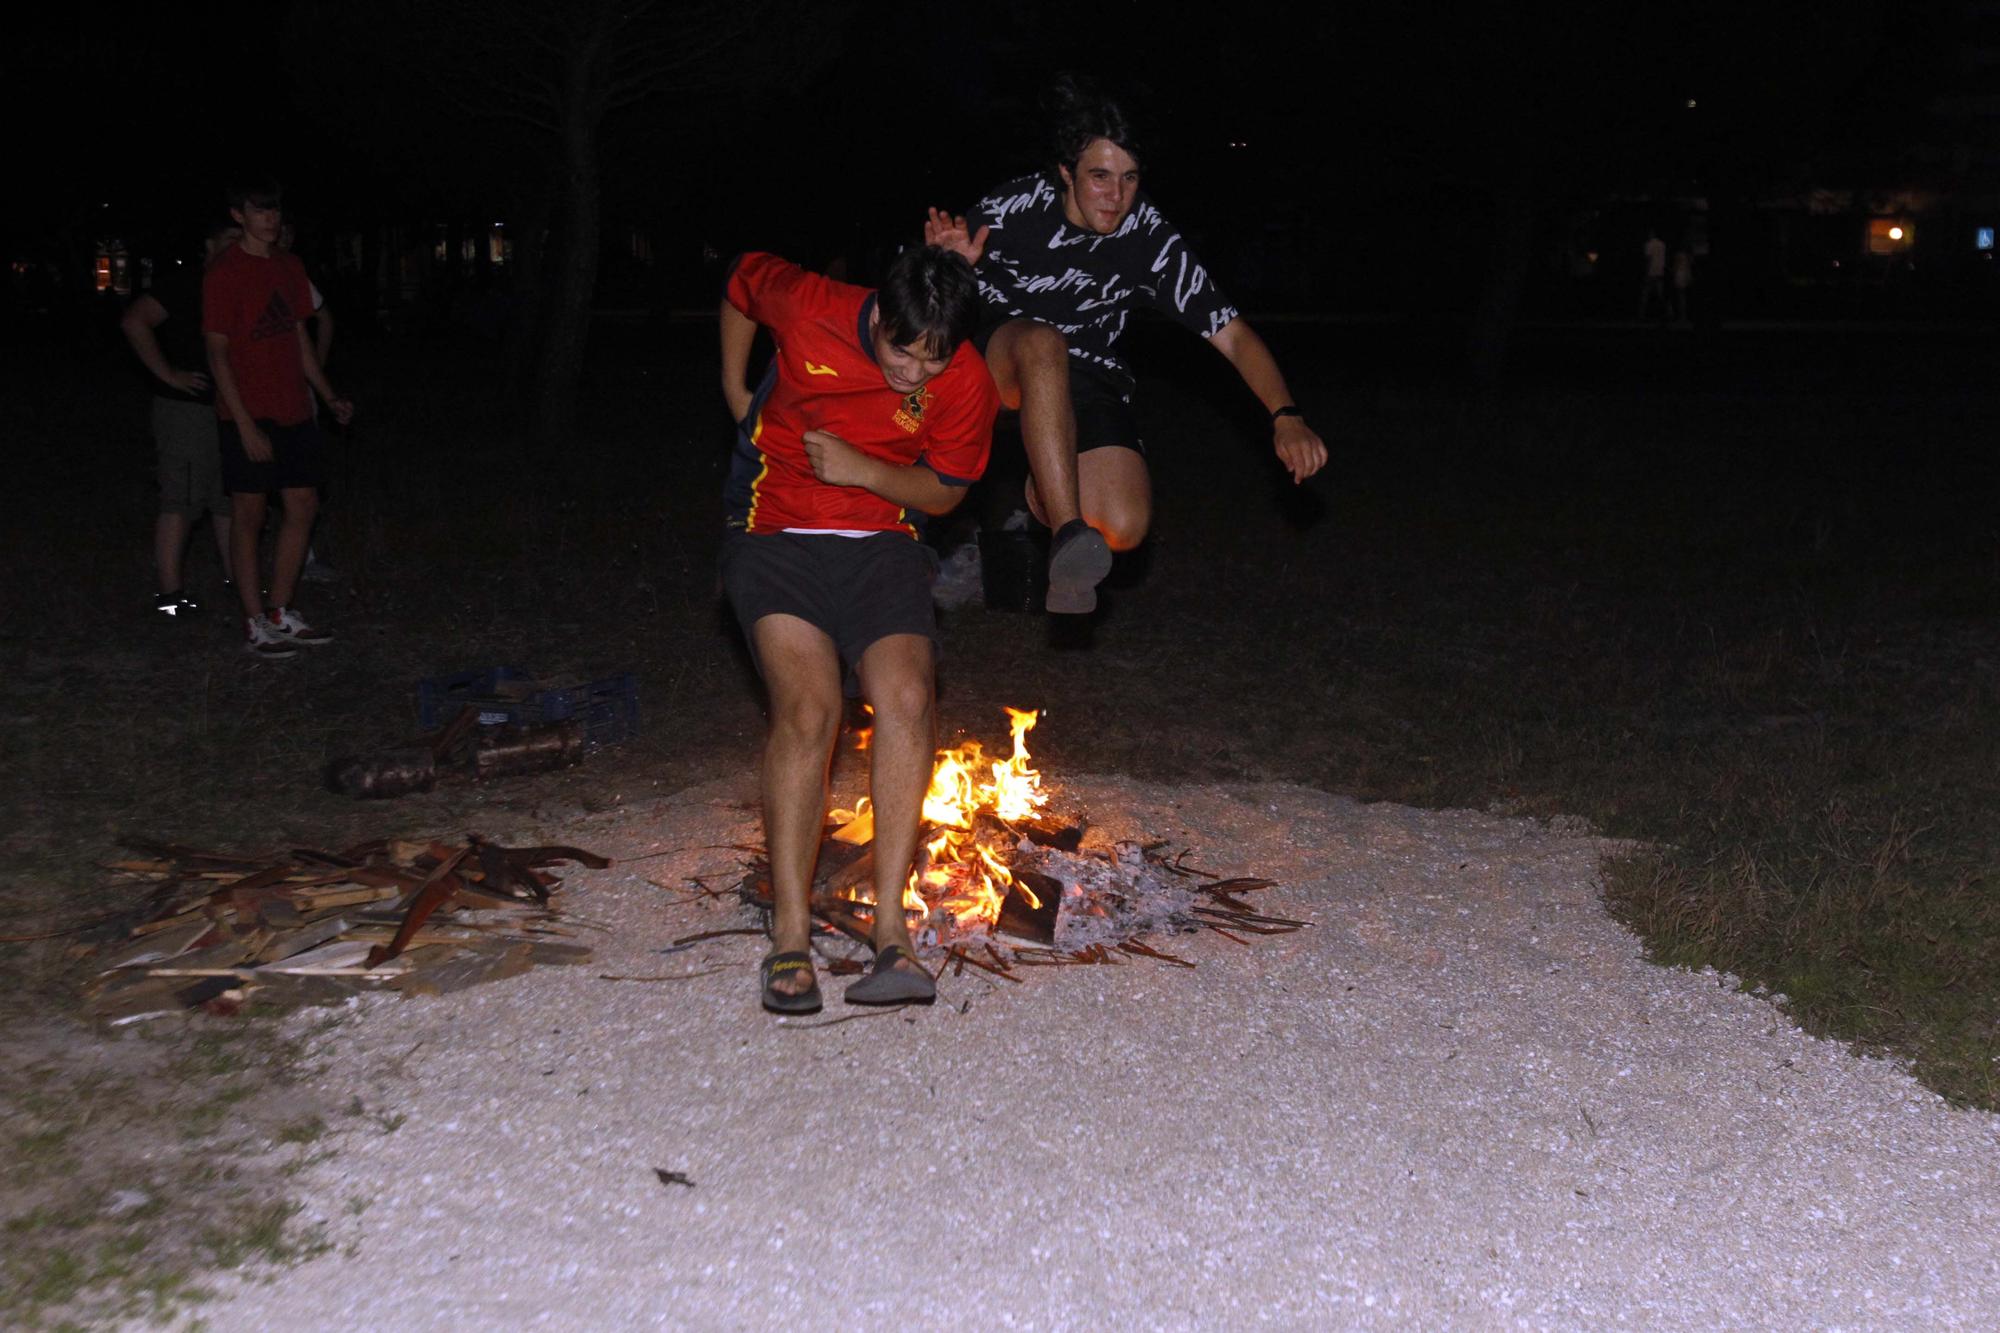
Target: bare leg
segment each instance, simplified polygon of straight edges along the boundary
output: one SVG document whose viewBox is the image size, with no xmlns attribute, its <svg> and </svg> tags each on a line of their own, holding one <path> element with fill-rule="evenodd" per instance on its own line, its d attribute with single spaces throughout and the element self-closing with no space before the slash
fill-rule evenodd
<svg viewBox="0 0 2000 1333">
<path fill-rule="evenodd" d="M 877 904 L 872 941 L 878 953 L 891 945 L 913 948 L 901 903 L 917 848 L 923 797 L 930 781 L 935 755 L 934 663 L 932 642 L 923 635 L 897 633 L 876 641 L 864 653 L 858 668 L 864 692 L 875 713 L 871 746 L 871 808 L 874 815 L 874 885 Z M 899 958 L 898 968 L 913 968 L 917 965 Z"/>
<path fill-rule="evenodd" d="M 216 509 L 210 511 L 210 521 L 214 533 L 220 565 L 224 579 L 234 580 L 231 538 L 233 525 L 227 510 Z"/>
<path fill-rule="evenodd" d="M 313 487 L 282 489 L 283 518 L 279 529 L 274 557 L 271 590 L 273 606 L 291 606 L 318 508 L 318 493 Z"/>
<path fill-rule="evenodd" d="M 183 588 L 183 553 L 191 527 L 191 519 L 186 514 L 160 513 L 156 521 L 155 544 L 156 566 L 160 593 L 177 593 Z"/>
<path fill-rule="evenodd" d="M 1150 479 L 1144 456 L 1134 449 L 1121 446 L 1107 446 L 1089 450 L 1078 457 L 1078 464 L 1082 517 L 1099 531 L 1113 551 L 1129 551 L 1142 543 L 1149 529 L 1151 506 Z"/>
<path fill-rule="evenodd" d="M 773 942 L 777 952 L 808 950 L 810 939 L 810 887 L 828 800 L 828 773 L 841 713 L 840 667 L 834 644 L 822 631 L 797 617 L 773 614 L 760 618 L 751 629 L 770 697 L 770 721 L 762 772 L 763 815 L 774 897 Z M 772 987 L 786 994 L 803 993 L 813 982 L 809 972 L 798 970 L 778 975 Z"/>
<path fill-rule="evenodd" d="M 232 513 L 231 517 L 233 558 L 231 562 L 240 602 L 246 617 L 254 619 L 265 610 L 260 584 L 258 545 L 267 505 L 267 496 L 260 492 L 236 492 L 231 495 Z"/>
<path fill-rule="evenodd" d="M 1038 518 L 1055 530 L 1080 515 L 1075 419 L 1069 391 L 1067 348 L 1061 334 L 1050 325 L 1019 318 L 997 329 L 988 343 L 987 361 L 1004 404 L 1020 412 L 1023 441 L 1031 472 L 1030 503 Z"/>
</svg>

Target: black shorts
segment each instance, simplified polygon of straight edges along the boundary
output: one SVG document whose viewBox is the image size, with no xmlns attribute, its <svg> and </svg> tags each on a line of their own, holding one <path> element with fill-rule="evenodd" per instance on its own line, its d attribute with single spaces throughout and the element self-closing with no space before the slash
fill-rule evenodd
<svg viewBox="0 0 2000 1333">
<path fill-rule="evenodd" d="M 251 461 L 244 452 L 239 427 L 234 421 L 219 422 L 223 490 L 229 493 L 267 493 L 273 490 L 320 487 L 324 481 L 323 438 L 315 418 L 284 426 L 261 418 L 256 424 L 270 442 L 272 458 L 264 462 Z"/>
<path fill-rule="evenodd" d="M 936 651 L 938 635 L 931 591 L 938 565 L 934 551 L 904 533 L 884 532 L 864 537 L 795 533 L 750 534 L 736 531 L 726 537 L 721 554 L 722 585 L 756 656 L 754 624 L 768 614 L 794 615 L 819 629 L 832 640 L 845 667 L 843 688 L 850 697 L 859 697 L 857 666 L 866 650 L 879 639 L 900 633 L 929 637 Z"/>
<path fill-rule="evenodd" d="M 1118 373 L 1094 361 L 1074 355 L 1068 357 L 1070 390 L 1077 431 L 1077 452 L 1081 454 L 1097 448 L 1123 446 L 1144 455 L 1145 451 L 1130 403 L 1131 383 Z M 983 358 L 993 333 L 1016 317 L 1005 316 L 983 320 L 971 339 Z"/>
</svg>

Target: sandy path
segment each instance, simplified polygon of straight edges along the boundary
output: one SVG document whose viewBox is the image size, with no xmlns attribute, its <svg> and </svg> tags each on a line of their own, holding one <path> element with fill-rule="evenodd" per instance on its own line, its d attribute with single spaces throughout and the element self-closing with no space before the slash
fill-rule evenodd
<svg viewBox="0 0 2000 1333">
<path fill-rule="evenodd" d="M 1385 1322 L 1484 1326 L 1987 1325 L 2000 1305 L 2000 1117 L 1952 1111 L 1894 1067 L 1801 1035 L 1771 1006 L 1708 977 L 1651 968 L 1595 899 L 1596 842 L 1501 818 L 1364 805 L 1296 787 L 1176 788 L 1086 779 L 1068 793 L 1110 832 L 1168 838 L 1210 869 L 1280 879 L 1263 903 L 1317 926 L 1246 949 L 1212 935 L 1172 940 L 1198 970 L 1151 964 L 1047 970 L 1023 985 L 955 978 L 935 1008 L 799 1031 L 759 1011 L 751 983 L 759 942 L 736 937 L 661 957 L 672 936 L 741 922 L 738 909 L 661 906 L 692 875 L 732 878 L 740 854 L 702 848 L 755 838 L 741 794 L 714 787 L 561 832 L 616 857 L 686 849 L 569 881 L 569 911 L 610 926 L 595 967 L 550 969 L 436 1000 L 371 997 L 324 1044 L 328 1104 L 366 1103 L 305 1180 L 308 1215 L 325 1221 L 337 1251 L 206 1310 L 213 1327 L 809 1327 L 887 1320 L 1006 1327 L 1336 1326 Z M 724 970 L 677 983 L 610 982 L 599 974 L 659 975 Z M 655 1167 L 686 1173 L 694 1187 L 662 1185 Z"/>
</svg>

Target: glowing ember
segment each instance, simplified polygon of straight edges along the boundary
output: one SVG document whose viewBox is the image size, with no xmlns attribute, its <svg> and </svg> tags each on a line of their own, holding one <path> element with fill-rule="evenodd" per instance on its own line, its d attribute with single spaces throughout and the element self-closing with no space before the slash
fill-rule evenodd
<svg viewBox="0 0 2000 1333">
<path fill-rule="evenodd" d="M 1012 734 L 1012 754 L 1005 760 L 989 760 L 976 739 L 939 752 L 921 816 L 933 831 L 903 893 L 905 910 L 958 934 L 983 931 L 993 926 L 1013 879 L 1008 867 L 1015 839 L 1002 825 L 1034 817 L 1048 801 L 1039 772 L 1030 767 L 1025 737 L 1038 721 L 1038 711 L 1007 708 Z M 865 798 L 846 822 L 851 830 L 869 815 Z M 872 891 L 863 885 L 852 892 L 856 901 L 872 902 Z M 979 838 L 979 815 L 990 815 L 988 839 Z"/>
</svg>

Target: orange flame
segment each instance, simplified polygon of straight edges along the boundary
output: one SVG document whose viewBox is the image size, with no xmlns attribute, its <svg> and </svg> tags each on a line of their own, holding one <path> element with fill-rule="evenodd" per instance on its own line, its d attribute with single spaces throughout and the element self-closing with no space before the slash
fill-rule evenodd
<svg viewBox="0 0 2000 1333">
<path fill-rule="evenodd" d="M 1003 824 L 1033 817 L 1048 801 L 1039 772 L 1031 767 L 1024 736 L 1038 722 L 1038 711 L 1007 708 L 1012 734 L 1012 754 L 1005 761 L 989 761 L 978 740 L 969 740 L 953 749 L 939 751 L 922 807 L 922 819 L 936 830 L 925 845 L 923 863 L 911 873 L 902 898 L 905 910 L 925 917 L 940 912 L 959 931 L 986 929 L 997 921 L 1004 897 L 1015 882 L 1004 859 L 1011 842 L 992 847 L 977 839 L 977 816 L 984 811 Z M 872 902 L 872 891 L 864 887 L 855 890 L 858 899 Z"/>
</svg>

